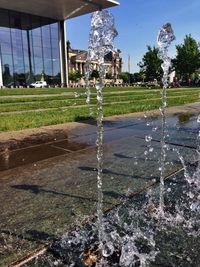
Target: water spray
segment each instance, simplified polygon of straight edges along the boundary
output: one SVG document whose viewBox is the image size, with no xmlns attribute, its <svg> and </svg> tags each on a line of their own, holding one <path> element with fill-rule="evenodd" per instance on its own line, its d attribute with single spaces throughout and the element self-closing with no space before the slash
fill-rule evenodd
<svg viewBox="0 0 200 267">
<path fill-rule="evenodd" d="M 103 254 L 103 240 L 105 240 L 104 236 L 103 221 L 103 203 L 102 180 L 103 158 L 103 100 L 103 92 L 105 75 L 106 69 L 105 71 L 104 57 L 109 53 L 114 51 L 114 47 L 113 43 L 114 39 L 117 35 L 115 27 L 114 17 L 106 10 L 104 10 L 95 12 L 92 16 L 90 33 L 89 38 L 89 44 L 88 49 L 87 64 L 86 66 L 87 70 L 86 74 L 87 86 L 86 84 L 87 103 L 90 104 L 90 95 L 91 95 L 89 83 L 89 79 L 92 71 L 91 61 L 98 61 L 99 71 L 99 80 L 95 87 L 96 87 L 97 97 L 97 138 L 96 142 L 97 150 L 97 172 L 98 170 L 97 179 L 98 196 L 97 213 L 97 217 L 99 244 L 99 250 L 100 254 Z"/>
<path fill-rule="evenodd" d="M 166 100 L 166 90 L 168 87 L 168 79 L 169 71 L 171 64 L 171 60 L 169 56 L 168 55 L 168 48 L 170 47 L 171 43 L 171 42 L 175 40 L 175 36 L 172 28 L 170 23 L 166 23 L 166 24 L 162 26 L 158 34 L 157 41 L 159 52 L 159 56 L 163 61 L 162 65 L 161 66 L 163 70 L 163 79 L 162 77 L 163 88 L 161 93 L 162 97 L 162 105 L 160 109 L 162 118 L 161 139 L 161 154 L 160 163 L 161 161 L 160 170 L 160 195 L 159 212 L 161 217 L 164 217 L 164 174 L 165 170 L 166 148 L 166 105 L 167 107 Z"/>
</svg>

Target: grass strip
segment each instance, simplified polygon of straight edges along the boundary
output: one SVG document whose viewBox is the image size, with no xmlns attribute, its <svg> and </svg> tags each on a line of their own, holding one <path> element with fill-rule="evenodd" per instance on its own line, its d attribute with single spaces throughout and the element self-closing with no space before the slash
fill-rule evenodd
<svg viewBox="0 0 200 267">
<path fill-rule="evenodd" d="M 1 116 L 0 127 L 0 131 L 8 131 L 21 130 L 27 128 L 36 128 L 49 125 L 54 125 L 67 122 L 75 121 L 79 121 L 83 119 L 88 119 L 89 117 L 88 107 L 86 105 L 85 107 L 69 108 L 71 107 L 61 110 L 50 110 L 43 112 L 29 112 L 21 114 L 9 115 L 5 115 Z M 134 112 L 151 110 L 154 109 L 158 109 L 161 105 L 161 101 L 157 99 L 158 100 L 144 100 L 139 102 L 129 103 L 124 104 L 124 103 L 115 104 L 109 105 L 111 104 L 104 104 L 104 114 L 105 116 L 125 114 Z M 174 98 L 168 99 L 168 106 L 173 106 L 180 105 L 188 103 L 196 102 L 198 98 L 194 96 L 178 98 Z"/>
<path fill-rule="evenodd" d="M 74 98 L 70 100 L 53 101 L 37 102 L 18 103 L 12 103 L 12 105 L 8 104 L 2 104 L 0 107 L 0 112 L 10 112 L 32 110 L 43 109 L 56 108 L 60 108 L 79 105 L 85 105 L 85 98 L 83 99 L 77 99 Z M 104 103 L 125 102 L 130 102 L 148 100 L 157 98 L 159 101 L 160 95 L 160 93 L 152 93 L 154 94 L 142 95 L 134 95 L 118 96 L 108 95 L 104 97 Z M 184 94 L 184 96 L 180 96 L 180 94 L 174 94 L 168 94 L 168 98 L 172 97 L 176 98 L 177 97 L 186 97 L 187 94 Z M 190 96 L 196 97 L 197 101 L 199 97 L 199 94 L 195 92 L 196 93 L 190 94 L 192 93 L 188 94 L 190 98 Z M 91 104 L 96 104 L 97 100 L 93 97 L 91 100 Z"/>
<path fill-rule="evenodd" d="M 83 94 L 77 98 L 74 95 L 74 93 L 71 93 L 71 95 L 58 95 L 60 96 L 54 95 L 49 96 L 43 95 L 41 95 L 37 97 L 33 97 L 30 95 L 26 97 L 17 97 L 13 96 L 13 98 L 7 97 L 9 98 L 0 98 L 0 104 L 9 104 L 13 103 L 20 104 L 18 103 L 39 102 L 45 102 L 59 100 L 67 100 L 65 101 L 72 100 L 77 100 L 84 99 L 86 98 L 85 94 Z M 153 89 L 154 90 L 132 91 L 122 91 L 118 92 L 114 91 L 104 92 L 104 100 L 108 97 L 119 97 L 117 98 L 132 96 L 139 97 L 143 98 L 147 96 L 155 95 L 159 96 L 161 90 L 157 90 Z M 186 95 L 194 94 L 198 94 L 200 93 L 200 89 L 179 89 L 173 90 L 175 89 L 169 89 L 167 93 L 168 96 L 182 95 L 182 94 Z M 97 97 L 95 93 L 93 93 L 92 98 L 93 98 Z"/>
<path fill-rule="evenodd" d="M 23 89 L 0 89 L 0 96 L 8 96 L 31 95 L 29 96 L 34 95 L 57 94 L 72 93 L 76 92 L 83 93 L 85 92 L 85 88 L 43 88 L 39 89 L 35 88 L 25 88 Z M 106 87 L 105 89 L 104 87 L 104 92 L 121 92 L 125 91 L 134 92 L 148 92 L 153 90 L 156 91 L 160 91 L 160 89 L 147 88 L 141 87 Z M 187 90 L 199 90 L 199 88 L 191 88 L 187 87 L 189 88 L 169 88 L 168 91 Z M 93 92 L 97 92 L 95 88 L 91 88 L 92 93 Z"/>
</svg>

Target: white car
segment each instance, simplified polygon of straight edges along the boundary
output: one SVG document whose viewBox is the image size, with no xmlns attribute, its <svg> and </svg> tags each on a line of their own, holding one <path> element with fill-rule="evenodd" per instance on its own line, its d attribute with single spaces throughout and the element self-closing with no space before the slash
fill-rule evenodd
<svg viewBox="0 0 200 267">
<path fill-rule="evenodd" d="M 47 87 L 47 82 L 45 81 L 36 81 L 35 83 L 31 83 L 30 86 L 31 87 L 38 88 L 42 88 Z"/>
</svg>

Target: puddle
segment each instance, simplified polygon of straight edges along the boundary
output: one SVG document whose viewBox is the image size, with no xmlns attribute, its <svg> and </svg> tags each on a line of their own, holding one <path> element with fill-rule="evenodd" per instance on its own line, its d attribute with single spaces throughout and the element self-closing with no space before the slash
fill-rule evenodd
<svg viewBox="0 0 200 267">
<path fill-rule="evenodd" d="M 80 143 L 72 142 L 67 141 L 69 140 L 62 140 L 64 141 L 54 142 L 54 143 L 38 145 L 20 149 L 15 150 L 11 150 L 5 149 L 3 153 L 0 154 L 0 171 L 2 171 L 15 168 L 21 166 L 29 164 L 35 164 L 40 161 L 43 160 L 54 157 L 59 156 L 66 154 L 66 155 L 72 152 L 78 151 L 86 148 L 88 145 Z"/>
<path fill-rule="evenodd" d="M 0 171 L 2 171 L 18 167 L 24 165 L 38 162 L 39 161 L 49 158 L 61 155 L 68 153 L 67 152 L 58 148 L 53 147 L 49 145 L 40 145 L 28 148 L 27 148 L 11 151 L 6 150 L 5 152 L 1 154 L 0 159 Z"/>
<path fill-rule="evenodd" d="M 61 141 L 53 143 L 54 148 L 55 147 L 64 149 L 68 151 L 77 151 L 87 148 L 88 146 L 87 144 L 81 143 L 71 142 L 71 141 L 69 142 L 68 140 L 65 140 Z"/>
</svg>

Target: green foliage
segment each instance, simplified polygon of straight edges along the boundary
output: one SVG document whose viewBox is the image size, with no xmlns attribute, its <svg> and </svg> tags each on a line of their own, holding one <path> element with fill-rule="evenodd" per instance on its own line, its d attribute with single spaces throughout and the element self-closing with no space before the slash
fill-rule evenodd
<svg viewBox="0 0 200 267">
<path fill-rule="evenodd" d="M 106 79 L 112 79 L 112 74 L 113 73 L 110 72 L 106 73 Z"/>
<path fill-rule="evenodd" d="M 135 82 L 144 82 L 144 81 L 146 77 L 145 72 L 141 70 L 140 72 L 135 73 L 131 75 L 131 83 L 132 81 Z"/>
<path fill-rule="evenodd" d="M 127 72 L 123 72 L 119 74 L 119 79 L 122 79 L 124 83 L 128 83 L 130 78 L 130 74 Z"/>
<path fill-rule="evenodd" d="M 82 76 L 79 71 L 74 71 L 76 72 L 70 72 L 69 75 L 69 80 L 72 81 L 76 81 L 80 78 L 82 77 Z"/>
<path fill-rule="evenodd" d="M 70 72 L 68 76 L 69 80 L 71 81 L 75 81 L 76 80 L 75 75 L 75 73 L 74 72 Z"/>
<path fill-rule="evenodd" d="M 186 35 L 183 44 L 178 45 L 176 46 L 177 54 L 176 58 L 172 61 L 175 69 L 178 74 L 183 78 L 192 78 L 192 74 L 196 72 L 200 67 L 200 54 L 199 45 L 195 39 L 190 36 L 192 35 Z"/>
<path fill-rule="evenodd" d="M 143 73 L 147 81 L 152 81 L 155 79 L 160 80 L 160 79 L 162 75 L 162 69 L 161 67 L 162 61 L 158 56 L 158 49 L 154 47 L 152 49 L 151 46 L 147 46 L 147 50 L 148 50 L 143 57 L 142 62 L 141 62 L 138 64 L 141 69 L 141 73 Z"/>
<path fill-rule="evenodd" d="M 93 70 L 91 74 L 91 78 L 97 78 L 95 79 L 99 78 L 99 72 L 97 70 Z"/>
</svg>

